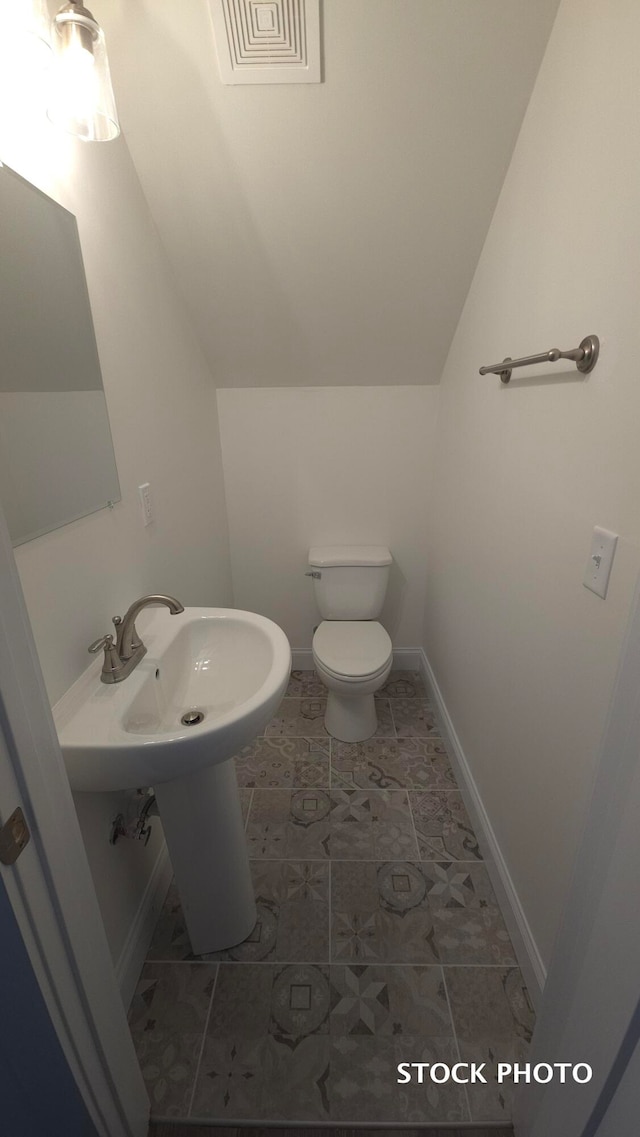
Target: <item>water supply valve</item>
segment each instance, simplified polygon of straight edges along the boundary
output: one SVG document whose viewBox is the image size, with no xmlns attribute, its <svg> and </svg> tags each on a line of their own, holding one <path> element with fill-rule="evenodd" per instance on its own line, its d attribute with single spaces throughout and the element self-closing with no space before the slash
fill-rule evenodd
<svg viewBox="0 0 640 1137">
<path fill-rule="evenodd" d="M 115 845 L 120 837 L 143 841 L 147 845 L 153 829 L 148 822 L 149 816 L 158 814 L 154 791 L 146 788 L 135 791 L 128 803 L 129 808 L 124 812 L 118 813 L 112 822 L 110 836 L 110 844 Z"/>
</svg>

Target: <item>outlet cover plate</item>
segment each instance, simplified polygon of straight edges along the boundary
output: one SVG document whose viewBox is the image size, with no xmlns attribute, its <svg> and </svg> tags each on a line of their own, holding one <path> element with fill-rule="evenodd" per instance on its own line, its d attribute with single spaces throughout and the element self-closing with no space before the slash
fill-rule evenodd
<svg viewBox="0 0 640 1137">
<path fill-rule="evenodd" d="M 583 582 L 584 586 L 603 599 L 606 597 L 610 575 L 618 539 L 618 535 L 601 527 L 595 527 L 593 532 L 592 543 Z"/>
</svg>

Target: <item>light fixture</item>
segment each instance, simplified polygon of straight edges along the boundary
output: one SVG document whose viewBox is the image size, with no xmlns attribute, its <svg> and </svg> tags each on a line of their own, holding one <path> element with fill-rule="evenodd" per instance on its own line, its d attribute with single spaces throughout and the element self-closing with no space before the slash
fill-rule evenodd
<svg viewBox="0 0 640 1137">
<path fill-rule="evenodd" d="M 116 138 L 120 133 L 103 32 L 91 12 L 78 0 L 70 0 L 58 12 L 53 21 L 52 34 L 55 60 L 48 116 L 52 122 L 85 141 L 106 141 Z"/>
<path fill-rule="evenodd" d="M 6 0 L 0 4 L 2 20 L 2 41 L 0 45 L 0 64 L 3 70 L 10 66 L 16 73 L 23 71 L 30 75 L 46 69 L 51 64 L 52 56 L 49 34 L 50 22 L 45 0 Z"/>
</svg>

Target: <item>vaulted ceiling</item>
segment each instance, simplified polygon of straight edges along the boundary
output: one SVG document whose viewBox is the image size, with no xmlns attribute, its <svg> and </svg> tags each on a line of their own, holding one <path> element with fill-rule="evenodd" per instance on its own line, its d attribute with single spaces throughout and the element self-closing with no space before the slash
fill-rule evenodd
<svg viewBox="0 0 640 1137">
<path fill-rule="evenodd" d="M 208 0 L 105 0 L 93 8 L 105 27 L 122 125 L 143 189 L 218 386 L 262 386 L 437 383 L 469 287 L 557 9 L 559 0 L 321 0 L 324 80 L 320 84 L 225 86 L 220 80 Z"/>
</svg>

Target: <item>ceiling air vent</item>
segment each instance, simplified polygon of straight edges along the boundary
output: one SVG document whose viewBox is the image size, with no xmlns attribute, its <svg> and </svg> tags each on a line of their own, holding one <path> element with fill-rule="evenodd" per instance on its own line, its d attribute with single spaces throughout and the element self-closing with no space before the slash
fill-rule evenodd
<svg viewBox="0 0 640 1137">
<path fill-rule="evenodd" d="M 319 0 L 210 0 L 220 73 L 223 84 L 304 83 L 317 83 L 321 81 L 320 52 Z"/>
</svg>

